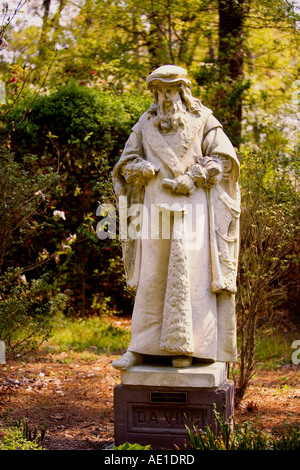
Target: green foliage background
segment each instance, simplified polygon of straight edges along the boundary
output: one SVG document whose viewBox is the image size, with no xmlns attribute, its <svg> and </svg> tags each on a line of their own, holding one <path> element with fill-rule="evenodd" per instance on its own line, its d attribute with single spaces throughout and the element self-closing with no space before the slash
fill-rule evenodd
<svg viewBox="0 0 300 470">
<path fill-rule="evenodd" d="M 100 241 L 96 235 L 96 226 L 99 219 L 95 216 L 98 205 L 107 202 L 115 203 L 110 180 L 111 170 L 119 157 L 131 128 L 149 104 L 149 99 L 142 96 L 126 95 L 114 95 L 108 91 L 103 92 L 79 85 L 72 81 L 51 94 L 37 97 L 26 119 L 11 132 L 11 121 L 16 122 L 26 107 L 28 101 L 22 102 L 15 106 L 2 129 L 3 135 L 9 134 L 10 147 L 17 161 L 21 161 L 23 153 L 35 153 L 39 162 L 39 173 L 45 177 L 55 171 L 58 176 L 57 184 L 52 189 L 52 197 L 47 206 L 44 219 L 47 228 L 30 237 L 30 253 L 20 246 L 16 256 L 24 264 L 29 261 L 33 263 L 44 249 L 47 254 L 56 253 L 55 257 L 41 270 L 47 272 L 52 271 L 54 279 L 53 287 L 63 292 L 67 290 L 75 310 L 84 314 L 100 301 L 112 295 L 112 306 L 119 310 L 126 308 L 127 297 L 122 286 L 122 278 L 119 243 L 110 241 Z M 53 214 L 55 210 L 64 212 L 65 218 L 54 219 Z M 105 294 L 106 285 L 110 285 L 109 291 Z M 42 187 L 41 196 L 45 198 Z"/>
<path fill-rule="evenodd" d="M 240 389 L 246 384 L 255 367 L 253 356 L 258 332 L 269 322 L 297 322 L 297 306 L 299 302 L 299 79 L 299 17 L 295 3 L 282 0 L 271 1 L 189 0 L 138 1 L 84 0 L 75 7 L 67 0 L 60 0 L 52 10 L 51 1 L 32 0 L 26 4 L 26 14 L 19 12 L 6 24 L 5 16 L 0 36 L 7 39 L 9 46 L 0 52 L 0 74 L 6 90 L 5 102 L 0 105 L 0 189 L 1 195 L 0 218 L 0 263 L 1 273 L 0 338 L 10 338 L 8 344 L 20 352 L 33 341 L 48 337 L 54 313 L 64 311 L 65 316 L 105 315 L 109 312 L 131 314 L 133 300 L 125 288 L 119 240 L 99 240 L 96 235 L 97 207 L 106 202 L 115 203 L 111 180 L 111 170 L 119 157 L 132 127 L 153 100 L 145 88 L 145 77 L 156 66 L 173 62 L 186 67 L 192 80 L 193 93 L 211 108 L 236 146 L 241 163 L 242 214 L 241 227 L 241 247 L 237 311 L 242 364 Z M 18 331 L 23 323 L 35 331 L 32 338 L 20 337 Z M 241 35 L 230 31 L 230 23 L 238 18 Z M 228 64 L 238 60 L 239 70 L 234 75 Z M 5 319 L 12 317 L 11 333 L 6 332 Z M 27 22 L 37 12 L 40 19 L 34 25 Z M 227 14 L 227 27 L 222 30 L 220 18 Z M 225 57 L 221 45 L 227 44 Z"/>
</svg>

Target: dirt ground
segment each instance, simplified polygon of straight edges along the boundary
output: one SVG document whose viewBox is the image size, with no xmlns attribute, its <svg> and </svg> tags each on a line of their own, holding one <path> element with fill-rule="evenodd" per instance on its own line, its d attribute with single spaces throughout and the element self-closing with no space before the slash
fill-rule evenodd
<svg viewBox="0 0 300 470">
<path fill-rule="evenodd" d="M 29 361 L 14 361 L 0 366 L 0 424 L 11 423 L 13 419 L 28 419 L 29 429 L 40 431 L 46 421 L 46 433 L 42 445 L 46 450 L 96 450 L 111 448 L 114 438 L 113 389 L 120 381 L 120 373 L 112 368 L 110 363 L 116 356 L 98 355 L 90 351 L 86 354 L 73 352 L 61 353 L 50 353 L 42 350 Z M 266 432 L 283 427 L 284 423 L 295 424 L 300 422 L 300 387 L 299 383 L 300 367 L 291 365 L 275 371 L 261 371 L 254 377 L 240 406 L 235 411 L 235 419 L 238 424 L 249 420 Z"/>
</svg>

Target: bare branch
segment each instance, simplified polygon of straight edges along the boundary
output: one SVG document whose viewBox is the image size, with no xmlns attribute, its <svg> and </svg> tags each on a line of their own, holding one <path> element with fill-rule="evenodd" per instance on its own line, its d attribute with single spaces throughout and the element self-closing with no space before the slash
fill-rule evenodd
<svg viewBox="0 0 300 470">
<path fill-rule="evenodd" d="M 21 9 L 27 2 L 29 0 L 19 0 L 17 7 L 13 11 L 12 15 L 7 17 L 9 10 L 8 5 L 7 3 L 4 7 L 4 11 L 2 20 L 2 24 L 0 28 L 0 39 L 3 37 L 6 30 L 10 24 L 17 14 Z"/>
</svg>

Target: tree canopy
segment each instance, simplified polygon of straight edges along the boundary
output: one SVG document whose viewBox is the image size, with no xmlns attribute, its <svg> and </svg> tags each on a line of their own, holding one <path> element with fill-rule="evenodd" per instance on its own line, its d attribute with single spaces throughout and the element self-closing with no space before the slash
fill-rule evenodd
<svg viewBox="0 0 300 470">
<path fill-rule="evenodd" d="M 291 98 L 293 83 L 297 80 L 299 69 L 299 6 L 297 2 L 288 0 L 263 1 L 249 0 L 127 0 L 81 0 L 75 4 L 69 0 L 22 0 L 27 14 L 18 13 L 14 21 L 5 28 L 5 36 L 9 46 L 9 62 L 4 52 L 1 59 L 2 80 L 11 88 L 19 80 L 35 86 L 54 88 L 74 79 L 82 84 L 120 92 L 125 91 L 145 91 L 144 79 L 153 68 L 165 64 L 172 63 L 186 67 L 193 80 L 195 93 L 211 106 L 226 128 L 235 145 L 239 146 L 243 140 L 242 133 L 243 120 L 250 120 L 252 125 L 254 101 L 256 105 L 271 113 L 283 102 L 287 103 Z"/>
</svg>

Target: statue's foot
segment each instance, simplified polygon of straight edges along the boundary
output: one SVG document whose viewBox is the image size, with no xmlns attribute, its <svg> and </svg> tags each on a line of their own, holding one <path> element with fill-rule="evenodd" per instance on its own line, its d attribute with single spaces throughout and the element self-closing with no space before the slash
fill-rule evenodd
<svg viewBox="0 0 300 470">
<path fill-rule="evenodd" d="M 143 361 L 143 355 L 138 353 L 128 351 L 118 359 L 112 362 L 111 364 L 115 369 L 122 370 L 126 370 L 134 366 L 142 363 Z"/>
<path fill-rule="evenodd" d="M 172 361 L 173 368 L 174 367 L 182 368 L 184 367 L 188 367 L 192 365 L 192 360 L 194 359 L 190 356 L 173 356 Z"/>
</svg>

